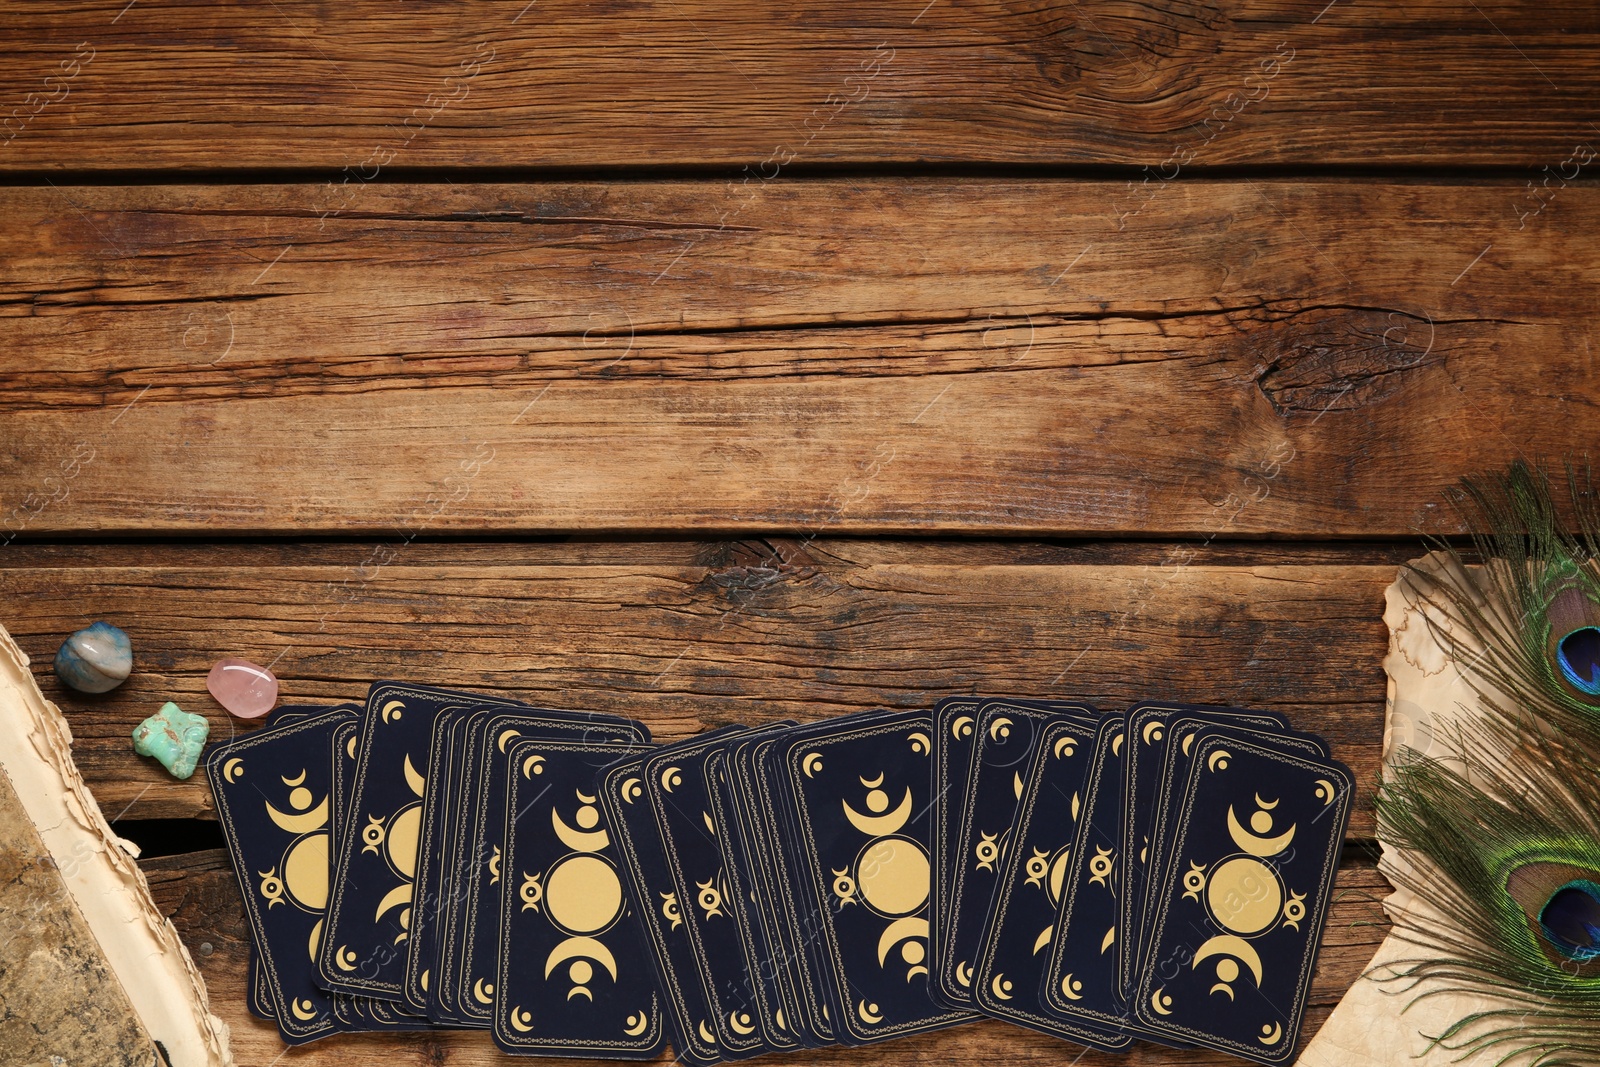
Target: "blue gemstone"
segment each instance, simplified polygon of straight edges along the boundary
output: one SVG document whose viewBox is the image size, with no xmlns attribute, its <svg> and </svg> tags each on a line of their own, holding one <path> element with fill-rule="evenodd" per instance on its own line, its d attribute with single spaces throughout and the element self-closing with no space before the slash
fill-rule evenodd
<svg viewBox="0 0 1600 1067">
<path fill-rule="evenodd" d="M 1564 955 L 1583 963 L 1600 957 L 1600 885 L 1585 878 L 1566 883 L 1551 896 L 1540 913 L 1540 922 L 1546 936 Z"/>
<path fill-rule="evenodd" d="M 64 684 L 78 691 L 90 693 L 104 693 L 121 684 L 130 675 L 133 661 L 131 643 L 126 632 L 104 621 L 99 621 L 71 635 L 60 647 L 54 661 L 54 671 Z"/>
<path fill-rule="evenodd" d="M 1566 680 L 1581 691 L 1591 695 L 1600 695 L 1600 628 L 1585 625 L 1566 634 L 1558 644 L 1556 659 Z"/>
</svg>

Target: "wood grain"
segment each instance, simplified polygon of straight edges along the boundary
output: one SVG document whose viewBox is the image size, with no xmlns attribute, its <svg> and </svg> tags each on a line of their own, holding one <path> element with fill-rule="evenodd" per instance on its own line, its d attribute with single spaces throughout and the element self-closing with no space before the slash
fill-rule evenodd
<svg viewBox="0 0 1600 1067">
<path fill-rule="evenodd" d="M 366 187 L 330 207 L 317 186 L 0 188 L 0 422 L 0 537 L 136 531 L 418 534 L 649 530 L 1171 535 L 1406 536 L 1434 519 L 1442 491 L 1463 473 L 1574 447 L 1573 421 L 1597 396 L 1591 297 L 1600 281 L 1600 186 L 1571 185 L 1530 217 L 1516 185 L 1252 180 L 1158 184 L 881 178 L 820 180 L 727 193 L 698 182 Z"/>
<path fill-rule="evenodd" d="M 223 850 L 213 850 L 141 862 L 157 904 L 171 917 L 206 979 L 212 1009 L 230 1025 L 234 1054 L 241 1067 L 267 1067 L 283 1051 L 273 1024 L 251 1017 L 244 1006 L 245 972 L 249 938 L 235 877 Z M 1237 1060 L 1218 1053 L 1180 1052 L 1141 1043 L 1130 1055 L 1118 1057 L 1093 1053 L 1071 1060 L 1081 1049 L 1014 1026 L 988 1020 L 862 1049 L 835 1049 L 806 1053 L 804 1062 L 851 1067 L 870 1065 L 985 1062 L 1006 1065 L 1071 1062 L 1085 1064 L 1237 1064 Z M 1376 901 L 1390 890 L 1362 849 L 1347 849 L 1312 983 L 1301 1041 L 1314 1035 L 1334 1005 L 1364 969 L 1387 932 L 1387 921 Z M 338 1035 L 293 1053 L 295 1064 L 358 1067 L 368 1064 L 425 1065 L 487 1065 L 507 1062 L 483 1033 L 439 1032 L 403 1035 Z"/>
<path fill-rule="evenodd" d="M 324 166 L 363 182 L 388 167 L 565 167 L 720 164 L 766 172 L 804 163 L 961 162 L 1230 165 L 1303 163 L 1556 166 L 1578 142 L 1592 142 L 1600 20 L 1585 0 L 1380 3 L 1376 0 L 1215 0 L 1154 6 L 1109 0 L 1040 7 L 1013 0 L 894 0 L 865 9 L 833 2 L 591 4 L 575 1 L 403 5 L 361 0 L 331 8 L 235 2 L 198 7 L 169 0 L 99 0 L 66 8 L 11 0 L 0 6 L 0 99 L 6 110 L 0 170 Z"/>
<path fill-rule="evenodd" d="M 75 759 L 105 812 L 114 819 L 212 817 L 212 801 L 201 776 L 180 783 L 130 750 L 132 727 L 168 699 L 210 718 L 213 740 L 247 728 L 224 713 L 204 691 L 204 675 L 221 656 L 242 655 L 276 671 L 284 704 L 360 699 L 371 681 L 393 678 L 516 696 L 538 704 L 622 713 L 642 719 L 665 741 L 731 722 L 808 719 L 876 707 L 921 708 L 948 694 L 1066 695 L 1110 708 L 1149 697 L 1272 708 L 1325 737 L 1362 784 L 1350 835 L 1373 836 L 1367 785 L 1376 779 L 1384 715 L 1382 595 L 1397 572 L 1391 563 L 1214 564 L 1179 544 L 1139 564 L 1075 564 L 1036 558 L 1028 547 L 990 546 L 989 561 L 918 559 L 915 544 L 887 550 L 860 543 L 766 541 L 643 548 L 631 564 L 622 545 L 596 560 L 561 562 L 555 546 L 529 548 L 530 562 L 510 561 L 510 546 L 409 546 L 393 541 L 372 546 L 321 546 L 319 554 L 349 553 L 342 563 L 288 564 L 272 551 L 237 545 L 226 560 L 182 546 L 143 546 L 140 564 L 55 566 L 19 547 L 0 567 L 8 630 L 30 656 L 43 690 L 64 709 L 75 737 Z M 124 686 L 103 698 L 70 693 L 50 674 L 50 660 L 62 636 L 96 618 L 113 619 L 132 636 L 137 670 Z"/>
</svg>

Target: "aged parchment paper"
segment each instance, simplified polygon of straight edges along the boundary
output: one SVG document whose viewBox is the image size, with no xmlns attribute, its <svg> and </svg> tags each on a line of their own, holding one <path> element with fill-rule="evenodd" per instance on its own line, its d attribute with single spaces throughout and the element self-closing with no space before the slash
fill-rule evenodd
<svg viewBox="0 0 1600 1067">
<path fill-rule="evenodd" d="M 226 1024 L 210 1013 L 204 982 L 173 927 L 154 905 L 131 843 L 116 838 L 72 761 L 70 730 L 59 710 L 43 697 L 28 668 L 28 659 L 0 628 L 0 823 L 0 936 L 0 1062 L 31 1067 L 114 1067 L 158 1063 L 157 1042 L 172 1067 L 232 1067 Z"/>
</svg>

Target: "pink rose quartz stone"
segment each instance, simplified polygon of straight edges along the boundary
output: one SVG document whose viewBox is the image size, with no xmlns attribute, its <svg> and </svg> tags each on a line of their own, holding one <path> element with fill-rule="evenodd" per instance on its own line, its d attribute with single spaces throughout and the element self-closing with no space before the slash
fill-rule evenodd
<svg viewBox="0 0 1600 1067">
<path fill-rule="evenodd" d="M 244 659 L 226 658 L 217 662 L 208 674 L 207 687 L 212 696 L 232 715 L 245 719 L 260 718 L 272 710 L 276 703 L 278 694 L 278 681 L 269 670 Z"/>
</svg>

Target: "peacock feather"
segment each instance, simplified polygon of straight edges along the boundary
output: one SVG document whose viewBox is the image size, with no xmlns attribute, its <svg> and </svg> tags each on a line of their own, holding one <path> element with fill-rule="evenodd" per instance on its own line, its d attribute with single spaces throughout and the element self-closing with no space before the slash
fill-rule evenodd
<svg viewBox="0 0 1600 1067">
<path fill-rule="evenodd" d="M 1464 553 L 1442 541 L 1405 576 L 1424 604 L 1435 635 L 1479 697 L 1484 714 L 1447 737 L 1448 754 L 1427 756 L 1404 748 L 1388 769 L 1376 802 L 1380 837 L 1404 851 L 1390 878 L 1426 904 L 1395 915 L 1397 933 L 1420 950 L 1383 977 L 1407 990 L 1426 984 L 1424 995 L 1483 993 L 1502 1006 L 1467 1015 L 1433 1038 L 1436 1044 L 1499 1064 L 1600 1065 L 1600 511 L 1590 474 L 1568 464 L 1565 480 L 1556 485 L 1546 469 L 1518 462 L 1496 479 L 1467 481 L 1453 500 L 1472 536 L 1473 567 Z"/>
</svg>

